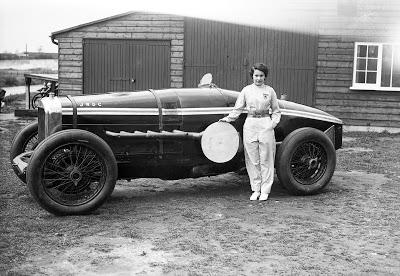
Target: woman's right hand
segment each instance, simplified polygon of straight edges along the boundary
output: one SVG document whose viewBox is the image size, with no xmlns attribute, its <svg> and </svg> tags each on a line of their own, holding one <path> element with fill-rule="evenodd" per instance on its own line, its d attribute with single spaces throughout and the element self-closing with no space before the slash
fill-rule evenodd
<svg viewBox="0 0 400 276">
<path fill-rule="evenodd" d="M 222 122 L 229 123 L 228 119 L 226 118 L 228 117 L 226 117 L 219 119 L 219 121 L 217 122 Z"/>
</svg>

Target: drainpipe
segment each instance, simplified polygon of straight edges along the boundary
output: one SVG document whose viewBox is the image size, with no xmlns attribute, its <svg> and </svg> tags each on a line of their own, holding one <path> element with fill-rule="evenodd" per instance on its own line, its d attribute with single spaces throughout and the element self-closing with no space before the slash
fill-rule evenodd
<svg viewBox="0 0 400 276">
<path fill-rule="evenodd" d="M 58 41 L 55 41 L 55 37 L 53 35 L 52 33 L 51 37 L 50 35 L 52 43 L 58 46 L 59 42 L 58 44 Z M 53 82 L 51 82 L 51 91 L 55 92 L 54 91 L 54 87 L 55 83 Z M 58 73 L 59 71 L 60 66 L 59 62 L 58 62 Z M 59 48 L 58 50 L 58 61 L 59 61 Z M 58 92 L 60 95 L 61 89 L 60 91 L 60 86 Z"/>
<path fill-rule="evenodd" d="M 51 37 L 51 40 L 53 44 L 58 45 L 58 43 L 59 42 L 55 41 L 55 37 L 53 35 L 49 36 Z"/>
</svg>

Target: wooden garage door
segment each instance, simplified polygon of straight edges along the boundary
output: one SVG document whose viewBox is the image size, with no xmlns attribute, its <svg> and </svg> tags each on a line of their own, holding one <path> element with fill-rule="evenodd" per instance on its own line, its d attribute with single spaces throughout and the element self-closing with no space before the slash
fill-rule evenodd
<svg viewBox="0 0 400 276">
<path fill-rule="evenodd" d="M 166 88 L 170 87 L 170 41 L 154 41 L 99 39 L 85 39 L 83 50 L 84 94 L 89 94 L 119 91 L 136 91 L 138 90 Z"/>
<path fill-rule="evenodd" d="M 304 32 L 286 31 L 212 21 L 187 18 L 185 22 L 185 64 L 184 87 L 192 87 L 196 85 L 203 74 L 209 72 L 213 74 L 213 81 L 220 87 L 239 91 L 247 84 L 253 83 L 248 73 L 252 64 L 256 62 L 265 62 L 271 70 L 266 82 L 273 86 L 279 96 L 286 94 L 289 100 L 308 105 L 313 105 L 314 88 L 316 67 L 317 48 L 318 42 L 316 22 L 310 20 L 306 22 L 301 22 L 297 24 L 304 24 L 303 28 Z M 291 19 L 293 25 L 297 25 L 295 21 Z"/>
</svg>

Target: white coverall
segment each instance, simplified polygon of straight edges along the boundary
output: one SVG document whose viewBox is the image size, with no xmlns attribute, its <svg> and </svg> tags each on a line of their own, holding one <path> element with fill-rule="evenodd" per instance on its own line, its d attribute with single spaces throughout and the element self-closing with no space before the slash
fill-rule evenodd
<svg viewBox="0 0 400 276">
<path fill-rule="evenodd" d="M 273 183 L 274 175 L 274 163 L 276 146 L 274 129 L 279 122 L 281 117 L 276 94 L 273 88 L 267 85 L 257 86 L 254 83 L 243 88 L 236 101 L 234 108 L 227 117 L 222 119 L 228 122 L 231 122 L 236 120 L 242 112 L 247 110 L 248 114 L 243 127 L 243 138 L 246 168 L 250 179 L 251 188 L 253 192 L 257 192 L 263 194 L 269 194 Z M 270 118 L 270 110 L 273 112 Z"/>
</svg>

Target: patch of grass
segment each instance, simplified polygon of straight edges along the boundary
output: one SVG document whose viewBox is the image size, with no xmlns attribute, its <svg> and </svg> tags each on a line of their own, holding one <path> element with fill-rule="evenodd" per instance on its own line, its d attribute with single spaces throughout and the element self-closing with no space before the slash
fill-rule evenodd
<svg viewBox="0 0 400 276">
<path fill-rule="evenodd" d="M 4 98 L 4 101 L 6 105 L 9 105 L 15 103 L 17 101 L 21 101 L 25 100 L 25 94 L 12 94 L 14 95 L 9 95 Z"/>
<path fill-rule="evenodd" d="M 387 177 L 396 179 L 398 176 L 398 172 L 400 168 L 399 153 L 398 149 L 400 148 L 400 133 L 392 133 L 384 132 L 386 133 L 366 132 L 353 132 L 349 133 L 344 133 L 345 137 L 357 138 L 350 141 L 345 141 L 342 149 L 358 147 L 373 150 L 371 151 L 361 151 L 349 152 L 345 150 L 337 150 L 337 170 L 341 170 L 348 171 L 353 170 L 366 171 L 372 173 L 376 173 L 385 174 Z"/>
<path fill-rule="evenodd" d="M 25 81 L 24 74 L 28 73 L 31 74 L 57 74 L 58 71 L 47 68 L 35 68 L 27 70 L 18 70 L 10 68 L 8 69 L 0 69 L 0 87 L 20 86 L 25 85 Z M 37 84 L 41 84 L 43 82 L 39 80 L 33 79 L 31 85 Z"/>
<path fill-rule="evenodd" d="M 6 77 L 0 79 L 0 86 L 15 86 L 22 85 L 24 84 L 19 84 L 22 82 L 15 77 L 10 76 L 6 76 Z"/>
<path fill-rule="evenodd" d="M 25 94 L 12 94 L 14 95 L 9 95 L 5 97 L 3 101 L 5 104 L 1 109 L 1 113 L 11 113 L 16 109 L 21 108 L 25 108 Z"/>
</svg>

